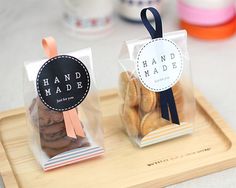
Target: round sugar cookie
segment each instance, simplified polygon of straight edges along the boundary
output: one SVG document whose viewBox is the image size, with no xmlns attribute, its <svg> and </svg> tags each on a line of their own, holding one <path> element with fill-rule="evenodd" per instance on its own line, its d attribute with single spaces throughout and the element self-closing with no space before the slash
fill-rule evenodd
<svg viewBox="0 0 236 188">
<path fill-rule="evenodd" d="M 161 119 L 161 115 L 159 111 L 155 111 L 151 112 L 145 115 L 141 121 L 140 129 L 141 131 L 141 135 L 144 136 L 157 129 L 160 128 L 165 125 L 168 124 L 168 121 L 167 121 L 162 118 Z"/>
<path fill-rule="evenodd" d="M 125 103 L 129 105 L 130 107 L 134 107 L 138 105 L 139 94 L 138 89 L 138 82 L 137 78 L 134 77 L 130 80 L 129 81 L 127 87 L 127 93 L 125 97 Z"/>
<path fill-rule="evenodd" d="M 122 118 L 126 126 L 128 133 L 132 136 L 138 136 L 139 133 L 140 119 L 139 115 L 136 109 L 134 108 L 130 108 L 132 107 L 125 106 L 123 112 Z"/>
<path fill-rule="evenodd" d="M 156 105 L 157 98 L 156 97 L 156 93 L 152 91 L 149 90 L 140 83 L 139 85 L 140 89 L 140 107 L 143 112 L 147 113 L 155 109 Z"/>
<path fill-rule="evenodd" d="M 127 86 L 129 81 L 130 80 L 132 75 L 131 72 L 127 71 L 123 71 L 125 72 L 120 73 L 119 80 L 119 88 L 120 94 L 123 99 L 125 99 L 126 94 L 127 90 Z"/>
</svg>

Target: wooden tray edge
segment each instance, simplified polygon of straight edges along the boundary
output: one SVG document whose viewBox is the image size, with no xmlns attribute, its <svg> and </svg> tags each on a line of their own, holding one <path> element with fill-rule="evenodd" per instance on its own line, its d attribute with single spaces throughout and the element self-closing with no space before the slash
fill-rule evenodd
<svg viewBox="0 0 236 188">
<path fill-rule="evenodd" d="M 220 114 L 207 100 L 201 93 L 198 89 L 195 89 L 194 92 L 196 101 L 198 104 L 202 109 L 211 119 L 214 123 L 218 125 L 217 127 L 227 138 L 229 142 L 230 146 L 229 150 L 235 150 L 236 144 L 233 143 L 236 143 L 236 133 L 229 125 Z"/>
<path fill-rule="evenodd" d="M 219 162 L 214 162 L 206 166 L 201 166 L 197 169 L 193 169 L 188 171 L 181 172 L 175 176 L 171 176 L 159 179 L 154 180 L 150 182 L 144 182 L 143 184 L 135 185 L 135 187 L 161 187 L 177 183 L 188 180 L 192 177 L 191 179 L 209 174 L 236 166 L 236 153 L 234 150 L 236 141 L 236 134 L 220 115 L 197 89 L 195 89 L 195 98 L 197 103 L 212 120 L 216 125 L 220 124 L 219 128 L 222 133 L 228 138 L 231 143 L 231 146 L 227 152 L 227 156 L 224 161 L 220 160 L 221 156 L 217 156 Z M 11 110 L 0 112 L 0 121 L 11 116 L 21 115 L 19 114 L 25 113 L 25 108 L 19 108 Z M 100 99 L 102 100 L 106 98 L 117 96 L 118 94 L 116 89 L 105 90 L 100 92 Z M 6 151 L 5 156 L 8 163 L 11 171 L 11 175 L 15 183 L 10 186 L 18 188 L 19 186 L 10 162 L 7 156 Z M 3 176 L 3 180 L 7 188 L 8 183 Z M 4 151 L 5 151 L 4 147 L 0 141 L 0 150 L 2 146 Z M 210 111 L 206 109 L 211 109 Z"/>
</svg>

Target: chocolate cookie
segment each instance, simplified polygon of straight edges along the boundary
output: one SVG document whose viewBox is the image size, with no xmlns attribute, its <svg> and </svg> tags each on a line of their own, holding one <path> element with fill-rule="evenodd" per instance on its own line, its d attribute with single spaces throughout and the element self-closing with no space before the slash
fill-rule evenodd
<svg viewBox="0 0 236 188">
<path fill-rule="evenodd" d="M 70 145 L 71 144 L 73 139 L 66 136 L 64 137 L 63 137 L 59 139 L 53 141 L 49 141 L 42 138 L 42 136 L 40 139 L 42 148 L 43 147 L 45 147 L 54 149 L 58 149 L 63 148 Z"/>
<path fill-rule="evenodd" d="M 39 109 L 38 113 L 39 121 L 39 125 L 47 126 L 51 126 L 50 125 L 62 122 L 64 120 L 62 112 L 57 112 L 49 109 L 45 110 L 41 110 Z"/>
<path fill-rule="evenodd" d="M 63 113 L 61 112 L 54 111 L 50 109 L 42 103 L 40 99 L 38 97 L 35 99 L 33 99 L 32 103 L 29 109 L 31 117 L 32 117 L 33 124 L 36 126 L 40 125 L 41 126 L 49 126 L 53 124 L 60 123 L 64 120 L 63 115 Z"/>
<path fill-rule="evenodd" d="M 67 134 L 65 129 L 64 129 L 60 131 L 55 133 L 49 134 L 40 134 L 40 135 L 44 140 L 49 141 L 54 141 L 62 138 L 66 136 Z"/>
<path fill-rule="evenodd" d="M 84 138 L 79 136 L 77 136 L 77 139 L 73 139 L 73 140 L 69 147 L 72 149 L 74 149 L 75 147 L 79 148 L 77 147 L 86 147 L 90 146 L 90 145 L 87 138 L 85 136 Z"/>
<path fill-rule="evenodd" d="M 40 125 L 39 128 L 40 133 L 45 134 L 54 134 L 59 132 L 63 130 L 65 131 L 65 127 L 64 120 L 63 122 L 50 125 L 51 126 L 44 126 Z"/>
<path fill-rule="evenodd" d="M 31 117 L 33 123 L 36 131 L 39 131 L 40 137 L 40 142 L 42 150 L 50 157 L 52 157 L 63 152 L 71 150 L 76 148 L 85 147 L 90 145 L 87 139 L 88 138 L 77 137 L 77 139 L 74 139 L 67 136 L 64 120 L 63 113 L 61 112 L 54 111 L 50 109 L 42 103 L 38 96 L 37 98 L 33 100 L 29 110 Z"/>
<path fill-rule="evenodd" d="M 71 144 L 66 147 L 58 149 L 49 148 L 45 147 L 43 147 L 43 149 L 45 152 L 49 157 L 53 157 L 64 152 L 79 148 L 83 147 L 87 147 L 91 145 L 89 143 L 87 139 L 88 138 L 77 137 L 77 139 L 73 140 Z"/>
</svg>

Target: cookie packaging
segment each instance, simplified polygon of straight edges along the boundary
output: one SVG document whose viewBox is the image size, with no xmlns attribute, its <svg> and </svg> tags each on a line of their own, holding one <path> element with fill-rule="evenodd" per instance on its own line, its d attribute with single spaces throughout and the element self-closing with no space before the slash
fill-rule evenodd
<svg viewBox="0 0 236 188">
<path fill-rule="evenodd" d="M 95 85 L 93 70 L 93 63 L 91 49 L 85 49 L 69 53 L 65 55 L 58 55 L 55 40 L 51 37 L 43 39 L 43 45 L 48 58 L 33 62 L 26 62 L 24 65 L 24 98 L 28 124 L 28 139 L 33 152 L 40 164 L 45 171 L 87 159 L 102 155 L 104 151 L 103 146 L 103 131 L 101 125 L 101 115 L 98 94 Z"/>
<path fill-rule="evenodd" d="M 120 72 L 119 77 L 119 92 L 121 97 L 120 116 L 124 127 L 132 141 L 140 147 L 143 147 L 188 134 L 193 133 L 193 125 L 195 110 L 195 104 L 192 85 L 190 63 L 187 47 L 187 35 L 186 31 L 182 30 L 163 34 L 161 18 L 156 9 L 152 8 L 144 8 L 141 13 L 141 17 L 144 25 L 150 33 L 151 37 L 126 41 L 123 46 L 120 54 L 119 61 Z M 146 12 L 149 11 L 153 14 L 156 28 L 151 25 L 147 18 Z"/>
</svg>

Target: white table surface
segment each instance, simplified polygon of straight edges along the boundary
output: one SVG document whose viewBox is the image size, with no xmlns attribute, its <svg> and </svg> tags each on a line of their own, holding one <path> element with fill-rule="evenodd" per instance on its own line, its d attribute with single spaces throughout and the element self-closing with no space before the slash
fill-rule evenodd
<svg viewBox="0 0 236 188">
<path fill-rule="evenodd" d="M 0 104 L 0 111 L 11 109 L 23 106 L 23 98 L 22 93 L 23 89 L 22 82 L 23 61 L 28 61 L 37 60 L 45 57 L 41 45 L 41 38 L 50 35 L 55 37 L 57 41 L 58 47 L 60 53 L 68 52 L 87 47 L 92 47 L 94 58 L 95 74 L 98 89 L 102 89 L 113 88 L 117 86 L 117 77 L 118 71 L 117 58 L 123 41 L 147 36 L 147 32 L 142 25 L 134 25 L 124 22 L 117 17 L 115 19 L 115 24 L 111 33 L 106 37 L 95 39 L 82 39 L 71 34 L 63 25 L 61 19 L 61 6 L 58 0 L 0 0 Z M 193 80 L 195 84 L 232 127 L 236 130 L 236 102 L 235 98 L 236 88 L 235 80 L 236 82 L 236 35 L 228 40 L 210 42 L 189 38 L 189 49 L 192 65 Z M 236 168 L 228 170 L 181 183 L 169 187 L 194 187 L 198 188 L 201 187 L 207 188 L 218 187 L 236 187 Z M 175 1 L 171 0 L 164 0 L 166 1 L 163 7 L 163 17 L 164 31 L 166 32 L 178 29 L 178 21 L 175 6 Z"/>
</svg>

